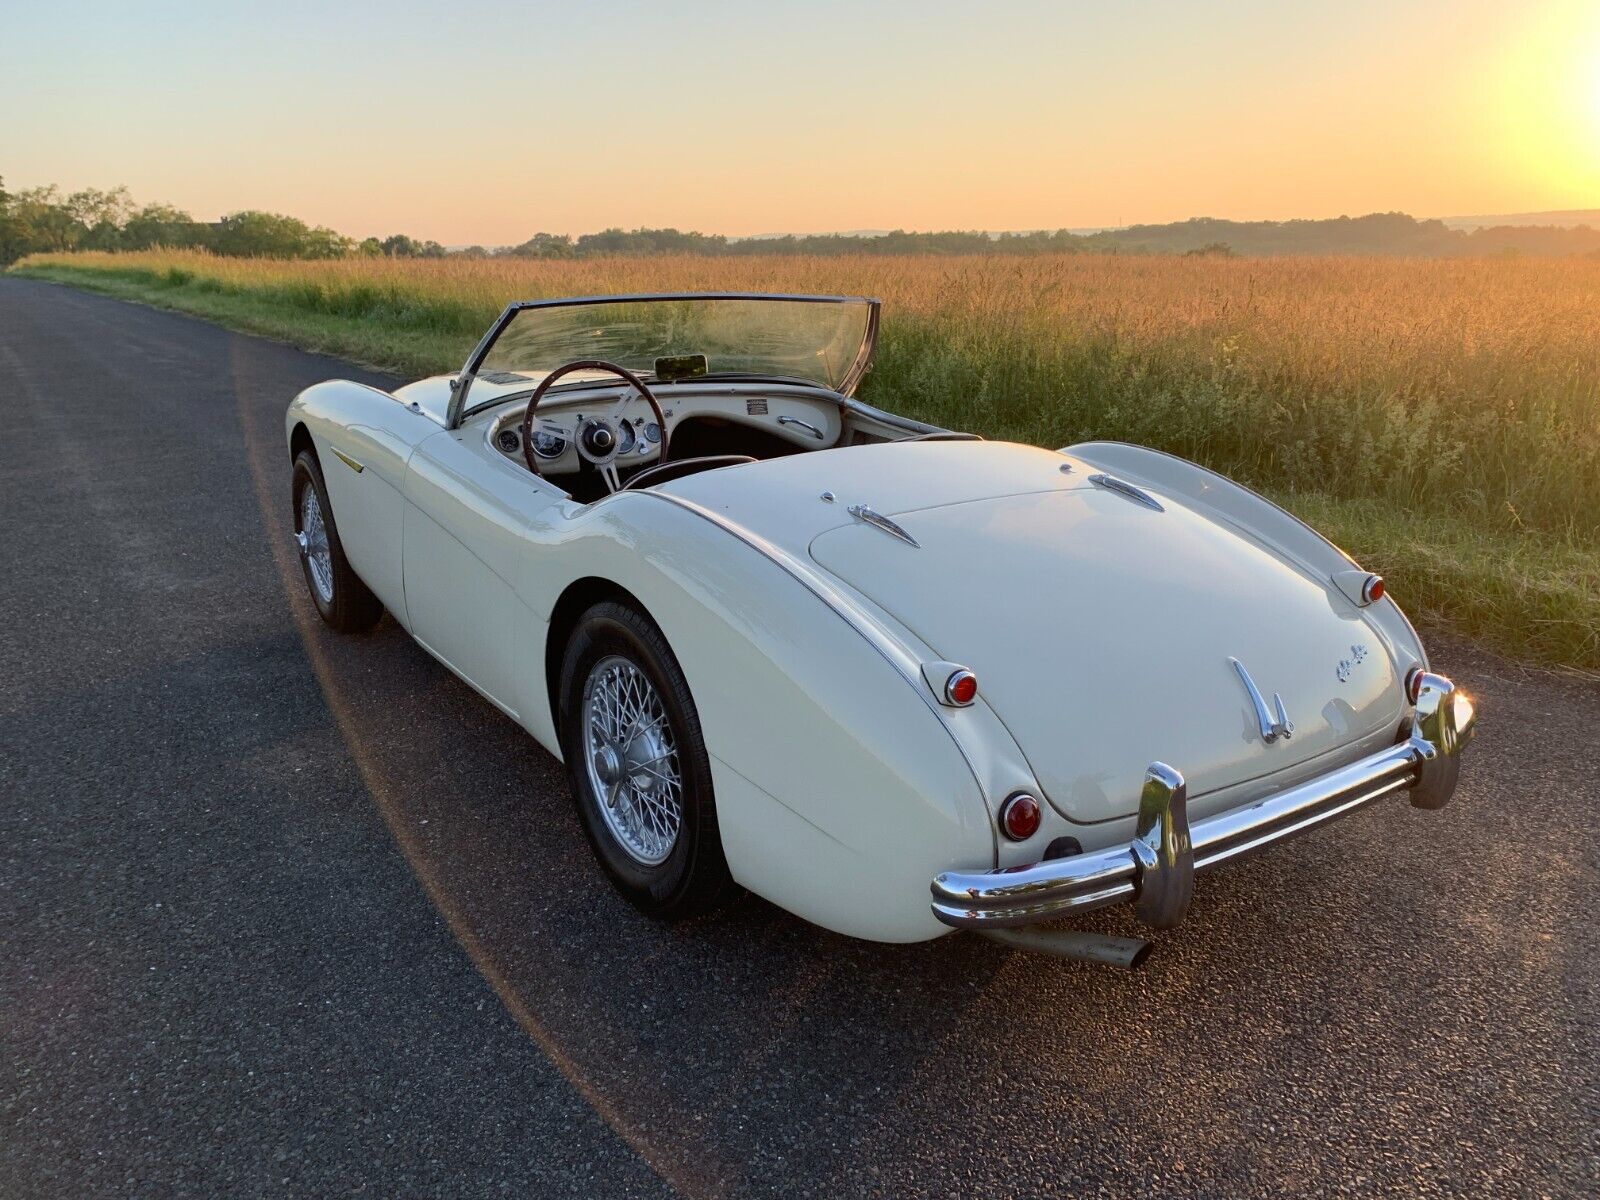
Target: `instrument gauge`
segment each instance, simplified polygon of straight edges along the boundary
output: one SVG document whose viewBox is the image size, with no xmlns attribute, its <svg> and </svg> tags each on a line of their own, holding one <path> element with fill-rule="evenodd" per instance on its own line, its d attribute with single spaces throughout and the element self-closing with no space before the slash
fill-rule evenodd
<svg viewBox="0 0 1600 1200">
<path fill-rule="evenodd" d="M 644 436 L 649 443 L 656 444 L 660 443 L 662 432 L 660 425 L 653 421 L 644 426 Z"/>
<path fill-rule="evenodd" d="M 618 442 L 618 448 L 617 453 L 619 457 L 631 452 L 637 440 L 637 435 L 631 422 L 625 419 L 619 423 Z"/>
<path fill-rule="evenodd" d="M 509 455 L 514 455 L 521 449 L 520 437 L 516 429 L 507 427 L 499 430 L 495 436 L 495 443 L 498 449 Z"/>
<path fill-rule="evenodd" d="M 566 439 L 561 433 L 543 429 L 534 430 L 532 444 L 535 454 L 542 458 L 551 459 L 559 457 L 565 451 L 567 443 Z"/>
</svg>

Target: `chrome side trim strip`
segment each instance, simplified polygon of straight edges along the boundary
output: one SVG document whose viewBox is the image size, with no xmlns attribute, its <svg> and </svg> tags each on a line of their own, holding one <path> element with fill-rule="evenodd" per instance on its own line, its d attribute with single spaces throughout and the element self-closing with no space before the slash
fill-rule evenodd
<svg viewBox="0 0 1600 1200">
<path fill-rule="evenodd" d="M 336 447 L 330 446 L 329 448 L 336 457 L 358 474 L 364 472 L 364 465 Z"/>
</svg>

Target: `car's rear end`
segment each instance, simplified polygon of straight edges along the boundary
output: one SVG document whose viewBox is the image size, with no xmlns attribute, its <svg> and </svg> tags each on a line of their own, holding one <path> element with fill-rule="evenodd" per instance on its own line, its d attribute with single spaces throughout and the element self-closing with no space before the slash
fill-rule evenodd
<svg viewBox="0 0 1600 1200">
<path fill-rule="evenodd" d="M 1114 476 L 1089 459 L 1003 444 L 961 442 L 852 447 L 671 486 L 805 563 L 923 663 L 965 668 L 978 683 L 970 705 L 951 705 L 951 729 L 975 757 L 1013 758 L 1015 778 L 992 781 L 986 799 L 997 830 L 995 860 L 941 875 L 933 884 L 933 913 L 956 928 L 1028 924 L 1128 899 L 1158 927 L 1182 919 L 1196 871 L 1242 856 L 1400 791 L 1429 808 L 1447 799 L 1474 719 L 1470 705 L 1448 681 L 1429 673 L 1408 626 L 1377 588 L 1351 591 L 1349 562 L 1327 547 L 1340 571 L 1308 562 L 1239 515 L 1216 507 L 1209 493 Z M 1037 802 L 1037 821 L 1006 824 L 1007 804 L 1020 795 Z M 985 711 L 989 725 L 959 717 L 966 707 Z"/>
</svg>

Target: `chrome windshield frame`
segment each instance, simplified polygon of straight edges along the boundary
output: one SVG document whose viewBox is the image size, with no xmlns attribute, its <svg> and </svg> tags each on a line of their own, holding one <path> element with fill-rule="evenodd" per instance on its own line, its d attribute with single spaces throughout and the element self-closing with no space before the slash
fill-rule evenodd
<svg viewBox="0 0 1600 1200">
<path fill-rule="evenodd" d="M 513 302 L 506 307 L 472 351 L 462 369 L 450 384 L 451 392 L 445 423 L 447 429 L 458 429 L 467 412 L 466 400 L 472 384 L 491 349 L 513 319 L 524 311 L 548 308 L 646 302 L 721 301 L 761 301 L 830 304 L 866 304 L 868 308 L 867 328 L 856 356 L 837 389 L 838 396 L 850 397 L 870 367 L 880 326 L 881 300 L 862 296 L 720 292 L 701 293 L 650 293 L 605 295 Z"/>
</svg>

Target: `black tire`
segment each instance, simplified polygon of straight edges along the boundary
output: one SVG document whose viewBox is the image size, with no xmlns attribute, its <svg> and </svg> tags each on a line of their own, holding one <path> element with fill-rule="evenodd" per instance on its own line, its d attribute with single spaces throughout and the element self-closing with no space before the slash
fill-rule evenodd
<svg viewBox="0 0 1600 1200">
<path fill-rule="evenodd" d="M 620 892 L 641 911 L 660 919 L 679 920 L 723 907 L 743 895 L 729 873 L 720 838 L 708 755 L 687 681 L 664 637 L 651 620 L 627 604 L 607 600 L 592 607 L 579 620 L 565 650 L 558 689 L 558 727 L 570 788 L 586 835 L 599 862 Z M 641 861 L 627 849 L 602 812 L 603 798 L 596 792 L 584 715 L 584 690 L 597 665 L 621 657 L 643 674 L 660 699 L 672 737 L 681 785 L 681 815 L 674 845 L 663 861 L 652 865 Z"/>
<path fill-rule="evenodd" d="M 341 633 L 359 633 L 371 629 L 382 616 L 383 605 L 354 572 L 344 553 L 318 460 L 312 451 L 304 450 L 295 457 L 292 490 L 294 531 L 298 543 L 304 534 L 305 506 L 302 501 L 307 489 L 313 490 L 326 535 L 329 562 L 331 566 L 331 592 L 326 594 L 319 585 L 306 546 L 301 546 L 299 554 L 300 564 L 309 595 L 325 623 Z"/>
</svg>

